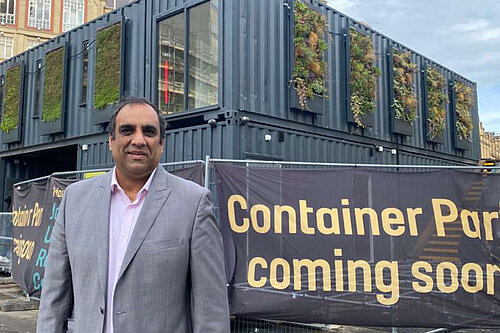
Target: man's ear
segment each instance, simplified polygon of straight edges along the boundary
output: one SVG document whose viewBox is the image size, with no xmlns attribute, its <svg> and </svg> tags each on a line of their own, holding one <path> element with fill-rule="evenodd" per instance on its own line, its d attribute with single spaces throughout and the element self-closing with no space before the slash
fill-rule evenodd
<svg viewBox="0 0 500 333">
<path fill-rule="evenodd" d="M 111 152 L 112 150 L 112 142 L 115 140 L 110 136 L 108 136 L 108 148 Z"/>
</svg>

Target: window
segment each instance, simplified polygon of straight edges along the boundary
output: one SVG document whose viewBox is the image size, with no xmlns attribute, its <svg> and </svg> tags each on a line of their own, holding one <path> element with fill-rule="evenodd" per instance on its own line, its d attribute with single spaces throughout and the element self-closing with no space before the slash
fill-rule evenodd
<svg viewBox="0 0 500 333">
<path fill-rule="evenodd" d="M 159 23 L 159 48 L 158 103 L 160 110 L 166 114 L 191 109 L 214 105 L 218 103 L 218 0 L 212 0 L 188 9 L 184 12 L 167 18 Z M 185 38 L 187 33 L 189 37 L 187 44 Z"/>
<path fill-rule="evenodd" d="M 84 19 L 84 0 L 63 0 L 63 32 L 71 29 L 82 24 Z"/>
<path fill-rule="evenodd" d="M 82 76 L 81 89 L 80 104 L 82 105 L 86 104 L 87 97 L 88 77 L 88 61 L 89 53 L 88 49 L 89 47 L 89 43 L 90 42 L 87 41 L 83 42 L 82 67 Z"/>
<path fill-rule="evenodd" d="M 0 58 L 9 58 L 13 56 L 13 54 L 14 38 L 12 37 L 0 36 Z"/>
<path fill-rule="evenodd" d="M 52 0 L 29 0 L 28 27 L 33 27 L 38 29 L 42 29 L 49 30 L 50 28 L 51 1 Z"/>
<path fill-rule="evenodd" d="M 15 22 L 15 0 L 0 0 L 0 23 L 3 24 L 14 24 Z"/>
<path fill-rule="evenodd" d="M 39 116 L 40 112 L 40 98 L 41 86 L 42 66 L 42 62 L 43 61 L 39 60 L 36 62 L 35 87 L 35 97 L 34 104 L 35 102 L 33 116 L 35 117 Z"/>
<path fill-rule="evenodd" d="M 28 39 L 27 42 L 27 49 L 33 48 L 34 47 L 41 43 L 41 40 L 39 39 Z"/>
</svg>

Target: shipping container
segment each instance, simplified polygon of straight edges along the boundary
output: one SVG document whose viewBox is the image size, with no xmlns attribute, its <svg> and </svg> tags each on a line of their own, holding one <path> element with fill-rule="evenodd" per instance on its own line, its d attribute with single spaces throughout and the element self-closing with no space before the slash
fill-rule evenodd
<svg viewBox="0 0 500 333">
<path fill-rule="evenodd" d="M 107 142 L 107 124 L 110 114 L 124 95 L 147 97 L 165 114 L 168 123 L 164 162 L 203 159 L 208 155 L 217 158 L 371 163 L 448 165 L 476 164 L 479 157 L 479 126 L 476 83 L 363 24 L 315 0 L 138 0 L 39 45 L 0 64 L 0 98 L 2 118 L 0 136 L 0 167 L 3 171 L 1 197 L 7 198 L 13 182 L 60 171 L 98 168 L 113 165 Z M 305 13 L 315 16 L 324 23 L 317 31 L 302 25 L 300 18 Z M 367 86 L 359 86 L 360 65 L 371 73 Z M 411 95 L 401 95 L 397 88 L 402 82 L 410 88 Z M 314 62 L 304 61 L 303 52 L 312 52 Z M 369 96 L 366 102 L 358 102 L 364 88 Z M 433 118 L 439 125 L 434 132 Z"/>
</svg>

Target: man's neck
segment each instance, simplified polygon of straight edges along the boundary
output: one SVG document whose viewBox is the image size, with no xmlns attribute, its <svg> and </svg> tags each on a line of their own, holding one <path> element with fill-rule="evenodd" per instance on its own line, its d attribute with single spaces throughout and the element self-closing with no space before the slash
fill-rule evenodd
<svg viewBox="0 0 500 333">
<path fill-rule="evenodd" d="M 123 176 L 116 168 L 116 175 L 117 181 L 120 186 L 123 190 L 131 202 L 135 201 L 137 195 L 141 189 L 147 181 L 150 175 L 144 177 L 138 178 L 132 178 Z"/>
</svg>

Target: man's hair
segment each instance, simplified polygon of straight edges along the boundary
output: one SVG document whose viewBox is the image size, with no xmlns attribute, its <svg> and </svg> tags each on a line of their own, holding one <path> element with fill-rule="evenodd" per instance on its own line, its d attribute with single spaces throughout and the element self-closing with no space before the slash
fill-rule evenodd
<svg viewBox="0 0 500 333">
<path fill-rule="evenodd" d="M 149 105 L 156 113 L 158 117 L 159 124 L 160 138 L 160 145 L 166 137 L 165 126 L 166 128 L 166 122 L 163 115 L 158 108 L 145 98 L 139 97 L 130 96 L 123 99 L 117 107 L 113 113 L 110 119 L 108 134 L 112 139 L 115 139 L 116 123 L 116 119 L 119 113 L 125 106 L 129 105 L 138 104 Z"/>
</svg>

